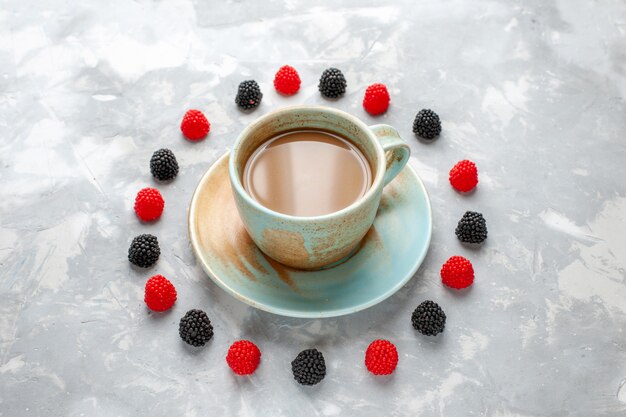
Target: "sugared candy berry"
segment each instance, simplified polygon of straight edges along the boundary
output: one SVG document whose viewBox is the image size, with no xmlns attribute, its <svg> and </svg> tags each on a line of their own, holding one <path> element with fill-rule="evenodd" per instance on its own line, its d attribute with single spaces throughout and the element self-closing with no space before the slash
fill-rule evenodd
<svg viewBox="0 0 626 417">
<path fill-rule="evenodd" d="M 370 115 L 379 115 L 386 112 L 389 106 L 390 100 L 390 96 L 385 85 L 380 83 L 376 83 L 367 87 L 363 100 L 363 107 Z"/>
<path fill-rule="evenodd" d="M 188 311 L 179 323 L 179 335 L 186 343 L 197 347 L 202 346 L 213 337 L 213 327 L 207 315 L 204 311 L 197 309 L 193 309 Z"/>
<path fill-rule="evenodd" d="M 464 257 L 458 256 L 452 256 L 442 266 L 440 273 L 442 281 L 446 286 L 457 289 L 462 289 L 471 285 L 474 280 L 474 270 L 470 261 Z"/>
<path fill-rule="evenodd" d="M 274 80 L 274 85 L 276 90 L 280 93 L 284 95 L 292 95 L 298 92 L 300 88 L 301 82 L 299 75 L 295 69 L 289 65 L 285 65 L 280 68 L 276 74 Z"/>
<path fill-rule="evenodd" d="M 137 216 L 143 221 L 152 221 L 158 219 L 161 215 L 163 211 L 165 202 L 162 196 L 158 190 L 153 188 L 143 188 L 136 195 L 134 206 L 134 210 Z"/>
<path fill-rule="evenodd" d="M 177 293 L 175 287 L 168 279 L 161 275 L 155 275 L 146 281 L 144 301 L 151 310 L 158 312 L 162 312 L 171 308 L 174 304 L 177 298 Z"/>
<path fill-rule="evenodd" d="M 261 357 L 261 353 L 258 347 L 253 343 L 247 340 L 240 340 L 233 343 L 229 349 L 226 358 L 226 362 L 236 375 L 248 375 L 253 373 L 259 365 Z"/>
<path fill-rule="evenodd" d="M 439 117 L 436 113 L 429 109 L 421 109 L 417 114 L 414 120 L 413 127 L 413 132 L 417 135 L 425 139 L 432 140 L 440 134 L 441 130 L 441 125 Z"/>
<path fill-rule="evenodd" d="M 323 380 L 326 374 L 326 369 L 325 360 L 322 353 L 315 349 L 308 349 L 299 353 L 295 359 L 291 362 L 294 379 L 299 383 L 303 385 L 314 385 Z"/>
<path fill-rule="evenodd" d="M 141 267 L 146 268 L 151 266 L 156 263 L 160 255 L 160 249 L 157 237 L 150 234 L 143 234 L 135 237 L 132 241 L 128 251 L 128 260 L 135 265 Z"/>
<path fill-rule="evenodd" d="M 449 173 L 449 182 L 455 190 L 462 192 L 470 192 L 478 183 L 478 174 L 476 164 L 469 160 L 462 160 L 453 166 Z"/>
<path fill-rule="evenodd" d="M 337 98 L 341 96 L 346 92 L 347 82 L 344 75 L 339 69 L 331 67 L 325 70 L 321 76 L 318 86 L 320 93 L 327 98 Z"/>
<path fill-rule="evenodd" d="M 204 114 L 200 110 L 191 109 L 186 112 L 181 123 L 180 127 L 183 134 L 186 138 L 192 141 L 197 141 L 206 137 L 210 130 L 210 123 Z"/>
<path fill-rule="evenodd" d="M 257 82 L 253 80 L 247 80 L 239 83 L 237 94 L 235 100 L 236 104 L 243 110 L 251 110 L 256 108 L 262 102 L 263 95 Z"/>
<path fill-rule="evenodd" d="M 430 300 L 426 300 L 417 307 L 412 314 L 411 319 L 413 327 L 421 333 L 428 336 L 434 336 L 443 331 L 445 327 L 446 320 L 446 316 L 444 312 L 438 304 Z"/>
<path fill-rule="evenodd" d="M 394 372 L 398 362 L 398 355 L 396 347 L 392 343 L 387 340 L 383 340 L 379 339 L 372 342 L 366 350 L 365 360 L 365 364 L 368 370 L 375 375 L 388 375 Z"/>
<path fill-rule="evenodd" d="M 466 211 L 465 213 L 459 221 L 455 230 L 455 233 L 457 237 L 461 242 L 475 244 L 482 243 L 487 238 L 488 234 L 486 223 L 486 221 L 481 213 L 472 211 Z"/>
</svg>

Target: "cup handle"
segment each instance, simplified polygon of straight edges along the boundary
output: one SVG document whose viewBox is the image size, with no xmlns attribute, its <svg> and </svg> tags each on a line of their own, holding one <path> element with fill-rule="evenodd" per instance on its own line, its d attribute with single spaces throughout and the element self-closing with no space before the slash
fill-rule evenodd
<svg viewBox="0 0 626 417">
<path fill-rule="evenodd" d="M 378 138 L 382 146 L 385 153 L 386 163 L 386 170 L 384 178 L 384 187 L 395 178 L 408 162 L 410 155 L 410 148 L 400 136 L 396 129 L 391 126 L 383 124 L 369 126 L 369 128 Z"/>
</svg>

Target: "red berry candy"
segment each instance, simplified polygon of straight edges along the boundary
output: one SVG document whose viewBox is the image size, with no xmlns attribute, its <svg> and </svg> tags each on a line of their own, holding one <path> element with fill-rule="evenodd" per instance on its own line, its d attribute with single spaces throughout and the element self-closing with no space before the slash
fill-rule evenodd
<svg viewBox="0 0 626 417">
<path fill-rule="evenodd" d="M 146 281 L 144 302 L 152 310 L 158 312 L 162 312 L 167 310 L 173 306 L 177 298 L 177 293 L 175 287 L 168 279 L 161 275 L 155 275 Z"/>
<path fill-rule="evenodd" d="M 279 69 L 275 76 L 274 83 L 275 89 L 280 93 L 284 95 L 292 95 L 298 92 L 300 88 L 301 82 L 299 75 L 295 69 L 289 65 L 285 65 Z"/>
<path fill-rule="evenodd" d="M 258 347 L 253 343 L 247 340 L 240 340 L 233 343 L 229 349 L 226 358 L 226 362 L 236 375 L 248 375 L 254 373 L 260 363 L 261 353 Z"/>
<path fill-rule="evenodd" d="M 197 141 L 206 137 L 210 130 L 210 123 L 202 112 L 198 110 L 192 109 L 186 112 L 181 123 L 180 127 L 183 134 L 186 138 L 192 141 Z"/>
<path fill-rule="evenodd" d="M 165 202 L 162 196 L 158 190 L 153 188 L 144 188 L 138 192 L 135 200 L 134 209 L 137 216 L 143 221 L 152 221 L 158 219 L 161 215 L 163 211 Z"/>
<path fill-rule="evenodd" d="M 376 83 L 371 85 L 366 89 L 363 101 L 363 106 L 367 112 L 373 115 L 378 115 L 387 111 L 390 101 L 390 97 L 385 85 L 380 83 Z"/>
<path fill-rule="evenodd" d="M 365 359 L 365 364 L 368 370 L 375 375 L 389 375 L 393 373 L 398 363 L 398 355 L 396 347 L 392 343 L 387 340 L 378 339 L 372 342 L 366 350 Z"/>
<path fill-rule="evenodd" d="M 478 184 L 478 175 L 476 165 L 471 160 L 461 160 L 450 170 L 449 176 L 449 180 L 454 189 L 461 192 L 469 192 Z"/>
<path fill-rule="evenodd" d="M 471 285 L 474 280 L 474 270 L 470 261 L 463 257 L 459 256 L 452 256 L 443 265 L 440 272 L 442 281 L 446 286 L 457 289 L 462 289 Z"/>
</svg>

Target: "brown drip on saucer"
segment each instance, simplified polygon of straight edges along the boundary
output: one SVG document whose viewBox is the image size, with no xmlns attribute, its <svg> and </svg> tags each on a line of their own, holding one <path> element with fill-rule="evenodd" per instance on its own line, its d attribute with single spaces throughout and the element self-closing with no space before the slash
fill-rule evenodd
<svg viewBox="0 0 626 417">
<path fill-rule="evenodd" d="M 367 244 L 369 242 L 370 242 L 378 249 L 382 249 L 384 246 L 380 237 L 375 227 L 376 226 L 372 226 L 367 233 L 364 238 L 361 245 L 361 248 Z"/>
<path fill-rule="evenodd" d="M 298 292 L 298 288 L 295 283 L 293 279 L 291 278 L 290 273 L 291 268 L 287 266 L 282 264 L 261 252 L 267 261 L 276 272 L 281 280 L 293 290 Z"/>
</svg>

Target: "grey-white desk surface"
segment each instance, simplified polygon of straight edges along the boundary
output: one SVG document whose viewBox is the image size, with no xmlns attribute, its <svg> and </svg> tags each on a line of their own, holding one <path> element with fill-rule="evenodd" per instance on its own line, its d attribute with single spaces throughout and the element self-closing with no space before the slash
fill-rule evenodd
<svg viewBox="0 0 626 417">
<path fill-rule="evenodd" d="M 495 1 L 432 0 L 311 2 L 302 0 L 266 1 L 25 1 L 5 0 L 0 11 L 0 416 L 500 416 L 626 416 L 626 388 L 618 392 L 626 376 L 626 103 L 626 3 L 617 0 Z M 434 231 L 429 254 L 414 278 L 394 296 L 371 309 L 345 317 L 317 320 L 290 319 L 258 311 L 230 297 L 209 280 L 194 259 L 186 234 L 187 205 L 197 182 L 210 165 L 230 147 L 243 126 L 275 108 L 298 103 L 327 104 L 351 112 L 368 123 L 388 123 L 398 129 L 413 149 L 410 163 L 424 180 L 432 199 Z M 155 225 L 140 225 L 131 209 L 135 192 L 153 184 L 147 161 L 160 146 L 173 149 L 181 166 L 179 178 L 161 189 L 167 202 L 164 216 Z M 205 349 L 192 353 L 177 336 L 177 320 L 190 308 L 205 308 L 215 327 L 215 337 Z M 289 362 L 301 349 L 317 346 L 327 356 L 328 376 L 318 387 L 300 387 L 292 379 Z M 400 365 L 392 378 L 375 379 L 362 365 L 365 346 L 375 338 L 390 338 L 399 347 Z M 263 349 L 263 363 L 252 378 L 234 377 L 223 360 L 229 344 L 237 338 L 251 338 Z M 149 314 L 142 300 L 145 279 L 158 272 L 173 279 L 180 297 L 170 314 Z M 473 288 L 462 295 L 441 287 L 438 268 L 450 255 L 469 256 L 478 274 Z M 410 326 L 410 313 L 424 298 L 438 301 L 449 315 L 446 332 L 438 338 L 421 337 Z M 148 231 L 159 236 L 163 255 L 156 266 L 142 273 L 131 268 L 125 256 L 131 237 Z M 454 225 L 466 209 L 484 212 L 489 228 L 489 241 L 479 250 L 464 249 L 454 236 Z M 448 168 L 464 157 L 474 160 L 480 169 L 480 184 L 474 195 L 460 196 L 447 183 Z M 182 140 L 177 125 L 187 108 L 203 109 L 213 125 L 209 138 L 196 144 Z M 429 144 L 418 141 L 410 131 L 414 115 L 421 108 L 433 108 L 443 119 L 442 137 Z M 349 90 L 343 99 L 329 104 L 316 92 L 319 74 L 330 65 L 344 70 Z M 375 82 L 386 82 L 393 100 L 387 115 L 370 118 L 360 106 L 364 87 Z M 241 113 L 232 102 L 239 81 L 256 78 L 265 93 L 261 106 L 250 114 Z M 296 66 L 303 80 L 302 90 L 292 98 L 279 97 L 272 88 L 273 73 L 284 63 Z"/>
</svg>

